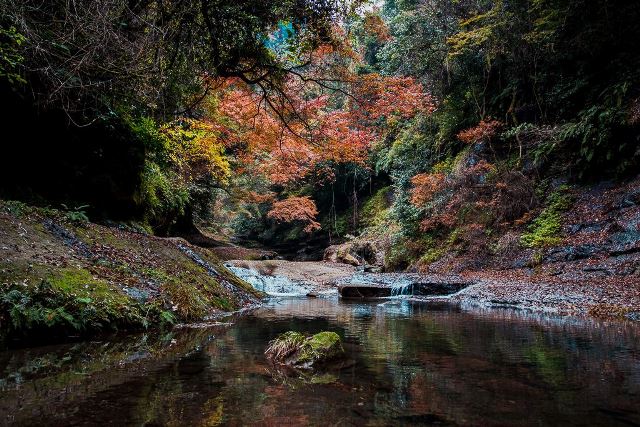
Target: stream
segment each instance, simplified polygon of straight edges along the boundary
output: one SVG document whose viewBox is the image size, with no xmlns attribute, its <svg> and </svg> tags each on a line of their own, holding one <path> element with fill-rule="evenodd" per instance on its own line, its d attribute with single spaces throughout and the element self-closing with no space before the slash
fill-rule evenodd
<svg viewBox="0 0 640 427">
<path fill-rule="evenodd" d="M 315 299 L 303 297 L 310 289 L 304 284 L 252 274 L 251 284 L 273 295 L 261 308 L 208 325 L 102 339 L 0 352 L 0 425 L 260 425 L 271 426 L 298 425 L 520 425 L 529 426 L 552 425 L 640 425 L 640 326 L 630 322 L 609 322 L 504 309 L 467 308 L 449 304 L 418 302 L 405 297 L 363 301 L 340 300 L 334 291 Z M 336 331 L 343 339 L 347 360 L 340 368 L 295 372 L 279 370 L 268 364 L 262 353 L 270 340 L 288 329 L 313 334 L 323 330 Z"/>
</svg>

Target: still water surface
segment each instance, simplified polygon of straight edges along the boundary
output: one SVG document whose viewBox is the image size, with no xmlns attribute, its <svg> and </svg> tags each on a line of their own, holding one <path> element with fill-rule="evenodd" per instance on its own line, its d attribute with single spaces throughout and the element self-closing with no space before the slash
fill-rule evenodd
<svg viewBox="0 0 640 427">
<path fill-rule="evenodd" d="M 506 310 L 463 310 L 455 306 L 427 304 L 401 300 L 383 302 L 349 303 L 331 299 L 279 298 L 250 314 L 230 320 L 231 324 L 122 338 L 0 352 L 0 424 L 37 425 L 404 425 L 640 425 L 640 326 L 630 323 L 612 323 L 572 318 L 560 318 Z M 341 369 L 296 373 L 279 371 L 268 365 L 262 354 L 269 340 L 288 329 L 314 333 L 327 329 L 341 334 L 348 357 Z"/>
</svg>

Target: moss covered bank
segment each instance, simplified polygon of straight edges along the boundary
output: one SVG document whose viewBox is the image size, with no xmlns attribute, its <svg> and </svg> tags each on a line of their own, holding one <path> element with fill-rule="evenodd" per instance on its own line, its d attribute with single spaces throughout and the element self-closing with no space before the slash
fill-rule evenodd
<svg viewBox="0 0 640 427">
<path fill-rule="evenodd" d="M 125 224 L 107 226 L 90 223 L 79 213 L 31 207 L 17 202 L 0 201 L 0 338 L 4 343 L 27 339 L 55 339 L 120 330 L 133 330 L 198 320 L 223 312 L 235 310 L 258 303 L 261 295 L 249 285 L 232 275 L 209 250 L 192 246 L 180 238 L 157 238 Z"/>
</svg>

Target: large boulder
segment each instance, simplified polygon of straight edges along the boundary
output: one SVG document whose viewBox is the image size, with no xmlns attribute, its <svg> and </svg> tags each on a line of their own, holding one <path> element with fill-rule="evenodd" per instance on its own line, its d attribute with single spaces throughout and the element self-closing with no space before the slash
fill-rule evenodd
<svg viewBox="0 0 640 427">
<path fill-rule="evenodd" d="M 270 361 L 275 364 L 281 364 L 299 368 L 310 368 L 336 359 L 344 354 L 344 350 L 339 335 L 334 332 L 324 331 L 308 337 L 298 332 L 290 331 L 282 334 L 270 342 L 265 354 Z"/>
<path fill-rule="evenodd" d="M 328 262 L 339 263 L 343 263 L 352 265 L 359 266 L 360 264 L 359 260 L 349 253 L 349 245 L 347 242 L 346 244 L 336 245 L 332 245 L 326 248 L 323 255 L 323 260 Z"/>
<path fill-rule="evenodd" d="M 385 254 L 380 242 L 358 238 L 339 245 L 333 245 L 326 248 L 323 259 L 329 262 L 343 263 L 355 266 L 367 265 L 374 266 L 383 267 L 384 263 Z"/>
</svg>

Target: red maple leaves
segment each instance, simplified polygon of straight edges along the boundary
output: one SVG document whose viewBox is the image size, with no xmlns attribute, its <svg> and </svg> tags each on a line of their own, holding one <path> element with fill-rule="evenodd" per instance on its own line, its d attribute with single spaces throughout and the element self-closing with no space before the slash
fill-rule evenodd
<svg viewBox="0 0 640 427">
<path fill-rule="evenodd" d="M 459 140 L 465 143 L 470 144 L 481 142 L 489 141 L 494 138 L 502 127 L 503 123 L 496 120 L 488 119 L 486 120 L 482 120 L 475 126 L 466 130 L 459 132 L 457 136 Z"/>
<path fill-rule="evenodd" d="M 306 233 L 310 233 L 321 228 L 320 224 L 315 219 L 318 213 L 315 202 L 305 195 L 304 197 L 291 197 L 273 203 L 272 209 L 268 212 L 267 216 L 279 222 L 284 222 L 288 223 L 295 222 L 299 222 L 305 225 L 304 230 Z"/>
</svg>

